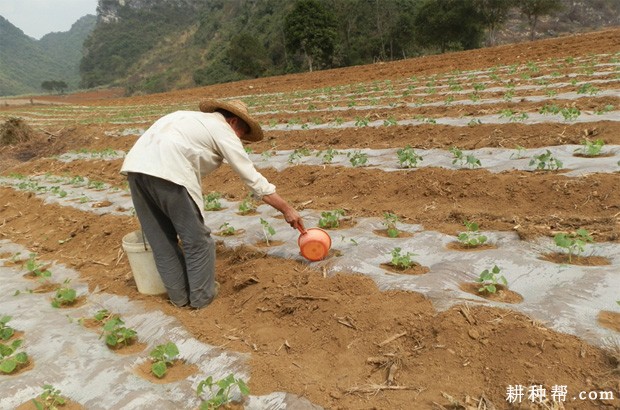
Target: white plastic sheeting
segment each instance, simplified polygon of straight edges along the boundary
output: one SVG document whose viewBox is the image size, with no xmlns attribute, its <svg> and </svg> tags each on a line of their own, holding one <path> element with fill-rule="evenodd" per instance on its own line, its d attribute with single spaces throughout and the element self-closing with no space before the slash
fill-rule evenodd
<svg viewBox="0 0 620 410">
<path fill-rule="evenodd" d="M 2 266 L 7 257 L 0 260 L 0 314 L 12 316 L 9 326 L 24 333 L 20 338 L 24 341 L 19 351 L 25 351 L 34 363 L 34 368 L 14 375 L 0 375 L 0 409 L 11 409 L 40 395 L 44 384 L 51 384 L 65 396 L 89 409 L 166 409 L 197 408 L 200 402 L 196 395 L 196 389 L 201 380 L 211 375 L 217 380 L 232 374 L 248 382 L 247 356 L 202 343 L 191 336 L 174 317 L 167 316 L 160 311 L 146 311 L 142 305 L 127 298 L 96 291 L 89 293 L 86 285 L 80 282 L 78 273 L 60 264 L 54 264 L 48 268 L 52 273 L 52 281 L 59 283 L 70 280 L 70 285 L 86 302 L 78 307 L 60 309 L 51 307 L 51 293 L 28 293 L 38 284 L 23 277 L 25 271 L 15 267 Z M 197 373 L 181 381 L 164 384 L 152 383 L 136 374 L 134 368 L 146 360 L 150 351 L 157 345 L 171 341 L 178 345 L 181 358 L 199 367 Z M 127 326 L 137 331 L 139 342 L 146 345 L 143 352 L 127 355 L 116 353 L 109 349 L 99 334 L 80 325 L 78 318 L 92 318 L 97 311 L 104 308 L 121 315 Z M 245 409 L 313 409 L 318 408 L 305 400 L 290 394 L 280 392 L 264 396 L 250 396 Z M 0 241 L 0 255 L 15 255 L 18 251 L 23 259 L 29 251 L 7 241 Z M 234 390 L 234 398 L 239 399 L 239 392 Z"/>
</svg>

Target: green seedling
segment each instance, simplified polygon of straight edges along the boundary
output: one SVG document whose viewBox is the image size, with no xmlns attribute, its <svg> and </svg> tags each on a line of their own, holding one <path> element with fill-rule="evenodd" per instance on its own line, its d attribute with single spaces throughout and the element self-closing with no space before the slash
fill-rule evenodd
<svg viewBox="0 0 620 410">
<path fill-rule="evenodd" d="M 453 154 L 453 158 L 452 164 L 457 164 L 462 167 L 467 166 L 473 169 L 473 168 L 481 166 L 481 161 L 474 156 L 473 154 L 469 154 L 465 155 L 462 150 L 456 147 L 453 147 L 448 150 Z"/>
<path fill-rule="evenodd" d="M 368 155 L 358 150 L 356 151 L 347 153 L 347 158 L 348 156 L 349 160 L 353 167 L 363 166 L 367 163 L 368 159 Z"/>
<path fill-rule="evenodd" d="M 590 141 L 589 139 L 584 139 L 582 142 L 582 147 L 575 150 L 575 152 L 579 152 L 584 155 L 590 157 L 594 157 L 600 155 L 602 150 L 604 146 L 604 142 L 601 138 L 594 141 Z"/>
<path fill-rule="evenodd" d="M 221 202 L 220 203 L 221 194 L 217 192 L 213 192 L 206 195 L 203 195 L 204 209 L 206 211 L 217 211 L 222 209 L 223 208 Z"/>
<path fill-rule="evenodd" d="M 265 240 L 266 244 L 269 246 L 269 241 L 276 233 L 276 231 L 270 223 L 262 218 L 260 218 L 260 222 L 262 226 L 263 233 Z"/>
<path fill-rule="evenodd" d="M 51 305 L 56 308 L 59 308 L 63 306 L 69 306 L 75 303 L 77 295 L 76 290 L 68 286 L 70 280 L 68 279 L 64 281 L 64 285 L 57 289 L 55 295 L 52 300 Z"/>
<path fill-rule="evenodd" d="M 151 370 L 154 375 L 158 378 L 162 378 L 166 374 L 168 367 L 172 365 L 177 358 L 179 354 L 179 350 L 175 343 L 171 342 L 167 342 L 166 344 L 157 345 L 150 353 L 150 357 L 152 358 L 153 362 L 151 366 Z"/>
<path fill-rule="evenodd" d="M 486 269 L 482 271 L 476 281 L 480 283 L 481 287 L 477 291 L 481 293 L 485 292 L 494 294 L 497 290 L 497 285 L 501 283 L 507 287 L 507 282 L 506 278 L 502 275 L 500 275 L 501 269 L 496 265 L 490 270 Z"/>
<path fill-rule="evenodd" d="M 553 156 L 550 150 L 547 149 L 545 153 L 533 156 L 529 163 L 529 166 L 534 166 L 540 170 L 557 170 L 562 168 L 563 164 L 561 161 Z"/>
<path fill-rule="evenodd" d="M 515 91 L 513 90 L 509 90 L 504 93 L 503 98 L 506 101 L 511 101 L 515 95 Z"/>
<path fill-rule="evenodd" d="M 83 203 L 81 204 L 86 203 L 92 201 L 89 197 L 83 194 L 78 198 L 78 202 Z"/>
<path fill-rule="evenodd" d="M 210 410 L 219 408 L 231 402 L 232 398 L 231 390 L 236 386 L 239 390 L 242 396 L 248 396 L 250 393 L 249 389 L 245 382 L 241 379 L 236 377 L 232 374 L 218 381 L 214 381 L 212 376 L 210 376 L 199 383 L 197 390 L 197 395 L 200 397 L 208 390 L 211 396 L 208 400 L 202 402 L 200 406 L 200 410 Z"/>
<path fill-rule="evenodd" d="M 24 174 L 12 172 L 8 174 L 8 177 L 14 179 L 22 180 L 26 179 L 26 176 Z"/>
<path fill-rule="evenodd" d="M 67 196 L 67 192 L 62 189 L 62 188 L 58 186 L 54 186 L 50 188 L 49 191 L 50 192 L 60 197 L 61 198 L 63 198 Z"/>
<path fill-rule="evenodd" d="M 95 321 L 102 323 L 108 320 L 109 319 L 113 316 L 111 312 L 109 310 L 105 309 L 100 309 L 102 310 L 97 311 L 93 317 Z"/>
<path fill-rule="evenodd" d="M 8 340 L 9 339 L 14 335 L 15 331 L 12 327 L 8 326 L 7 323 L 11 320 L 11 316 L 6 315 L 8 316 L 2 316 L 0 319 L 0 339 L 4 340 Z"/>
<path fill-rule="evenodd" d="M 431 118 L 425 117 L 421 115 L 416 115 L 418 116 L 413 117 L 417 120 L 423 123 L 425 123 L 436 124 L 436 120 L 435 120 Z"/>
<path fill-rule="evenodd" d="M 0 372 L 7 374 L 13 373 L 17 368 L 18 366 L 28 364 L 28 355 L 24 352 L 17 352 L 18 348 L 22 345 L 22 340 L 18 339 L 9 344 L 0 343 Z"/>
<path fill-rule="evenodd" d="M 360 117 L 358 115 L 355 119 L 355 126 L 358 127 L 364 127 L 368 126 L 370 120 L 369 120 L 368 116 L 364 117 Z"/>
<path fill-rule="evenodd" d="M 539 111 L 540 114 L 545 115 L 554 115 L 560 113 L 560 109 L 557 105 L 553 104 L 545 104 Z"/>
<path fill-rule="evenodd" d="M 396 246 L 391 252 L 391 256 L 392 256 L 390 264 L 395 267 L 404 270 L 409 268 L 415 264 L 415 262 L 411 260 L 411 256 L 415 256 L 412 252 L 408 252 L 405 254 L 401 254 L 401 248 Z"/>
<path fill-rule="evenodd" d="M 238 209 L 240 214 L 245 215 L 249 213 L 252 213 L 256 211 L 257 205 L 253 199 L 251 194 L 249 194 L 239 205 Z"/>
<path fill-rule="evenodd" d="M 275 152 L 272 150 L 266 150 L 261 153 L 261 158 L 262 156 L 263 160 L 267 160 L 268 159 L 275 155 Z"/>
<path fill-rule="evenodd" d="M 527 113 L 521 113 L 515 112 L 509 109 L 505 109 L 507 110 L 502 110 L 500 114 L 500 118 L 504 118 L 502 117 L 508 118 L 510 122 L 521 121 L 523 121 L 530 117 Z"/>
<path fill-rule="evenodd" d="M 598 88 L 593 85 L 589 83 L 585 83 L 580 86 L 577 91 L 578 94 L 582 94 L 595 95 L 600 91 Z"/>
<path fill-rule="evenodd" d="M 525 148 L 521 146 L 517 145 L 515 148 L 515 152 L 510 155 L 510 158 L 513 159 L 521 159 L 526 158 L 525 152 Z"/>
<path fill-rule="evenodd" d="M 105 183 L 101 181 L 94 180 L 90 180 L 87 186 L 89 188 L 91 188 L 97 190 L 101 190 L 105 189 Z"/>
<path fill-rule="evenodd" d="M 464 223 L 466 230 L 465 232 L 461 232 L 457 237 L 458 241 L 462 244 L 467 247 L 476 247 L 482 245 L 487 241 L 487 237 L 479 232 L 479 224 L 465 220 Z"/>
<path fill-rule="evenodd" d="M 606 104 L 602 109 L 597 109 L 595 112 L 595 114 L 600 115 L 607 113 L 614 110 L 614 105 L 610 104 Z"/>
<path fill-rule="evenodd" d="M 106 344 L 111 347 L 116 347 L 122 345 L 126 346 L 133 342 L 137 336 L 137 332 L 130 328 L 124 326 L 124 321 L 119 317 L 112 317 L 104 323 L 102 335 L 100 336 L 105 337 Z"/>
<path fill-rule="evenodd" d="M 26 266 L 25 266 L 29 273 L 31 273 L 34 277 L 39 278 L 45 279 L 46 278 L 50 278 L 52 274 L 48 269 L 44 269 L 44 264 L 36 262 L 36 253 L 31 253 L 28 260 L 26 262 Z"/>
<path fill-rule="evenodd" d="M 16 252 L 11 256 L 10 261 L 13 264 L 18 264 L 21 260 L 21 252 Z"/>
<path fill-rule="evenodd" d="M 234 236 L 236 232 L 236 229 L 231 225 L 227 222 L 226 222 L 219 226 L 220 231 L 219 234 L 225 236 Z"/>
<path fill-rule="evenodd" d="M 545 95 L 548 97 L 553 97 L 557 95 L 558 93 L 558 91 L 553 89 L 548 89 L 547 91 L 546 89 Z"/>
<path fill-rule="evenodd" d="M 287 121 L 287 127 L 296 125 L 301 123 L 301 119 L 297 118 L 292 118 Z"/>
<path fill-rule="evenodd" d="M 463 86 L 454 80 L 450 80 L 449 83 L 449 89 L 452 91 L 458 92 L 463 90 Z"/>
<path fill-rule="evenodd" d="M 311 151 L 307 148 L 298 148 L 300 149 L 296 149 L 289 155 L 288 162 L 289 163 L 294 164 L 292 163 L 297 163 L 305 156 L 309 156 Z"/>
<path fill-rule="evenodd" d="M 554 241 L 557 246 L 566 249 L 568 255 L 569 263 L 572 263 L 572 256 L 579 256 L 584 250 L 586 243 L 590 242 L 591 243 L 595 241 L 586 229 L 580 228 L 573 233 L 567 234 L 563 233 L 559 233 L 554 236 Z"/>
<path fill-rule="evenodd" d="M 47 385 L 43 385 L 43 392 L 37 399 L 31 399 L 37 410 L 57 410 L 63 407 L 66 403 L 67 399 L 61 395 L 61 391 L 59 389 L 55 389 L 52 385 L 45 384 Z"/>
<path fill-rule="evenodd" d="M 331 211 L 325 211 L 321 213 L 321 217 L 318 222 L 320 228 L 331 229 L 338 228 L 340 224 L 340 218 L 345 215 L 345 211 L 342 209 L 338 209 Z"/>
<path fill-rule="evenodd" d="M 391 116 L 384 120 L 383 125 L 386 126 L 390 126 L 397 125 L 397 120 L 393 117 Z"/>
<path fill-rule="evenodd" d="M 384 219 L 383 223 L 386 227 L 388 237 L 393 238 L 397 238 L 400 232 L 396 226 L 399 220 L 398 216 L 392 213 L 388 212 L 383 212 Z"/>
<path fill-rule="evenodd" d="M 406 147 L 397 150 L 397 155 L 400 167 L 403 168 L 413 168 L 417 167 L 419 161 L 423 161 L 423 157 L 415 152 L 415 151 L 411 146 L 407 145 Z"/>
<path fill-rule="evenodd" d="M 336 150 L 332 148 L 328 148 L 325 152 L 318 152 L 317 156 L 321 155 L 323 164 L 330 164 L 333 160 L 335 156 L 339 154 L 340 153 Z"/>
<path fill-rule="evenodd" d="M 560 111 L 566 122 L 567 121 L 572 121 L 576 119 L 580 116 L 580 110 L 576 107 L 571 107 L 567 108 L 564 108 Z"/>
</svg>

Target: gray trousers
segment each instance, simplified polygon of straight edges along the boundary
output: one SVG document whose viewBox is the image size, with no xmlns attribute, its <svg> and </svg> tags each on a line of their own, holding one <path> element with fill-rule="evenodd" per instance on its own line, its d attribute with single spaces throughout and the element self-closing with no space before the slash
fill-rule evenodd
<svg viewBox="0 0 620 410">
<path fill-rule="evenodd" d="M 215 244 L 210 234 L 210 229 L 205 226 L 202 214 L 184 187 L 163 179 L 139 173 L 128 173 L 128 181 L 135 210 L 146 238 L 152 248 L 156 265 L 171 301 L 178 306 L 190 305 L 195 308 L 200 308 L 209 304 L 215 296 Z"/>
</svg>

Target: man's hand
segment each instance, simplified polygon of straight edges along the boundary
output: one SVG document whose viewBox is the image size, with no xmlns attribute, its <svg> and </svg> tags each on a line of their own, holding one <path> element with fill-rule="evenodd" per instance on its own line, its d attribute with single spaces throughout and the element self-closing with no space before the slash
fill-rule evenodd
<svg viewBox="0 0 620 410">
<path fill-rule="evenodd" d="M 269 205 L 282 212 L 287 223 L 292 227 L 299 230 L 300 232 L 304 233 L 305 229 L 302 218 L 296 210 L 292 207 L 281 197 L 276 193 L 271 194 L 263 196 L 263 201 Z"/>
</svg>

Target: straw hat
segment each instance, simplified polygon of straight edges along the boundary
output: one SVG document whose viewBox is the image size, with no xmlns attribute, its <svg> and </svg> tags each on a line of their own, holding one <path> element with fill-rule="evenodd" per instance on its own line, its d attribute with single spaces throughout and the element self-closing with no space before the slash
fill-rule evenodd
<svg viewBox="0 0 620 410">
<path fill-rule="evenodd" d="M 199 107 L 201 112 L 212 113 L 218 109 L 222 109 L 227 111 L 242 119 L 250 128 L 250 132 L 242 137 L 243 139 L 249 141 L 259 141 L 263 139 L 263 132 L 259 123 L 250 116 L 246 104 L 240 100 L 235 100 L 225 101 L 213 99 L 209 99 L 200 102 Z"/>
</svg>

